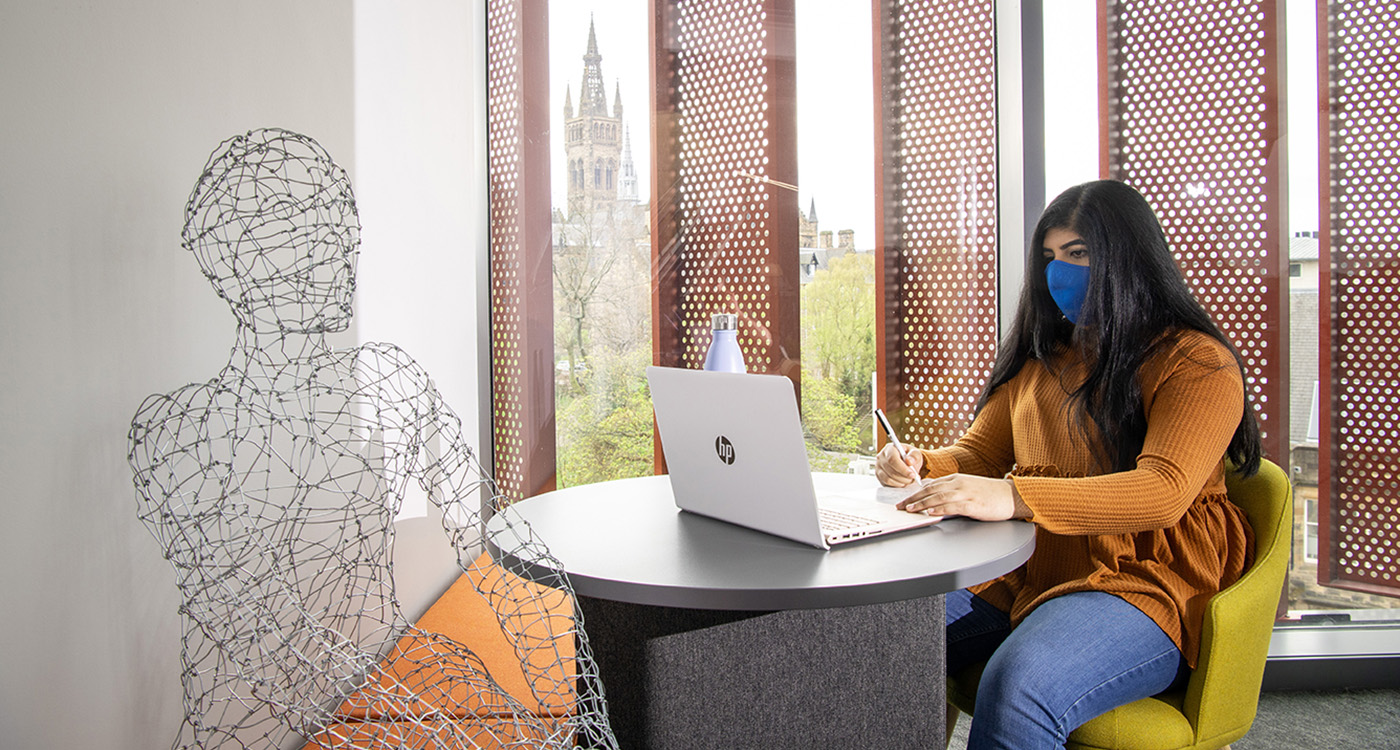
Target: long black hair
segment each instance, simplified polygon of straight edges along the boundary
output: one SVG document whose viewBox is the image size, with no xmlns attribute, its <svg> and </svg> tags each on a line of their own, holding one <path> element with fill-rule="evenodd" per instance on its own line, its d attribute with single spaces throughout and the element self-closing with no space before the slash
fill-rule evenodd
<svg viewBox="0 0 1400 750">
<path fill-rule="evenodd" d="M 1025 277 L 1014 322 L 1001 347 L 990 378 L 976 406 L 979 412 L 994 391 L 1015 376 L 1031 358 L 1047 363 L 1054 354 L 1067 350 L 1081 355 L 1089 372 L 1085 381 L 1071 392 L 1068 405 L 1072 424 L 1087 446 L 1098 445 L 1099 465 L 1116 472 L 1132 469 L 1142 448 L 1147 427 L 1138 375 L 1141 365 L 1178 330 L 1197 330 L 1219 341 L 1233 354 L 1245 384 L 1245 407 L 1226 453 L 1245 476 L 1257 471 L 1261 455 L 1260 438 L 1243 359 L 1190 292 L 1171 253 L 1156 215 L 1142 195 L 1122 182 L 1105 180 L 1086 183 L 1066 190 L 1047 207 L 1037 224 L 1027 252 Z M 1089 251 L 1091 279 L 1077 327 L 1065 318 L 1048 291 L 1043 241 L 1048 231 L 1057 228 L 1071 229 L 1083 239 Z M 1100 440 L 1090 438 L 1095 429 Z"/>
</svg>

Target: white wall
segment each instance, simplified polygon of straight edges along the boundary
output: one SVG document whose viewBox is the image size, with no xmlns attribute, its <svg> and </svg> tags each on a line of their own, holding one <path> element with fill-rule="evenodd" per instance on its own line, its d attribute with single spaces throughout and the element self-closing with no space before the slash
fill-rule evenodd
<svg viewBox="0 0 1400 750">
<path fill-rule="evenodd" d="M 167 748 L 179 720 L 179 636 L 173 575 L 139 520 L 125 457 L 127 424 L 144 396 L 212 377 L 228 355 L 234 320 L 178 244 L 184 203 L 209 153 L 227 136 L 261 126 L 282 126 L 317 137 L 355 179 L 364 223 L 361 284 L 367 298 L 360 328 L 373 338 L 401 343 L 433 372 L 474 438 L 478 433 L 474 253 L 484 253 L 477 192 L 482 172 L 471 93 L 481 75 L 473 57 L 480 48 L 479 12 L 444 2 L 393 3 L 412 23 L 356 30 L 363 10 L 340 0 L 282 0 L 93 2 L 76 0 L 10 0 L 0 5 L 0 458 L 4 516 L 0 526 L 0 736 L 4 748 Z M 405 50 L 404 35 L 420 35 L 421 55 L 394 63 L 413 79 L 370 83 L 381 60 L 363 50 Z M 395 123 L 366 111 L 393 86 L 410 89 L 413 115 Z M 425 105 L 439 94 L 454 102 L 439 111 Z"/>
<path fill-rule="evenodd" d="M 467 440 L 476 445 L 480 431 L 481 357 L 489 319 L 477 315 L 486 279 L 487 219 L 484 166 L 485 162 L 484 73 L 484 7 L 481 0 L 416 0 L 411 3 L 359 0 L 355 4 L 355 121 L 357 138 L 355 184 L 361 219 L 363 252 L 359 264 L 356 316 L 359 341 L 393 341 L 429 371 L 450 407 L 461 417 Z M 456 577 L 455 557 L 443 534 L 438 513 L 428 513 L 426 496 L 408 497 L 398 526 L 396 548 L 397 593 L 409 616 L 416 616 Z"/>
</svg>

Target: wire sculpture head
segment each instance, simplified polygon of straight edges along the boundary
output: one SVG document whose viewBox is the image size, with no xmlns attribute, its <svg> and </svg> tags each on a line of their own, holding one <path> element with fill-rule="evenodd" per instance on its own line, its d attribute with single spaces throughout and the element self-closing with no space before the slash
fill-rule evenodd
<svg viewBox="0 0 1400 750">
<path fill-rule="evenodd" d="M 186 206 L 182 244 L 195 255 L 205 275 L 220 296 L 229 303 L 240 325 L 262 332 L 322 333 L 346 330 L 351 318 L 360 228 L 356 204 L 348 175 L 313 138 L 280 129 L 257 129 L 225 140 L 209 159 Z"/>
</svg>

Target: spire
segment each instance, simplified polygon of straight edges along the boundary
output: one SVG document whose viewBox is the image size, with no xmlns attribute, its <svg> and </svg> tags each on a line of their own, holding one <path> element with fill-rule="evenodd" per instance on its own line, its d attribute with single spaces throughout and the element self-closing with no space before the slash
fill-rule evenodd
<svg viewBox="0 0 1400 750">
<path fill-rule="evenodd" d="M 810 204 L 810 209 L 808 215 L 808 220 L 813 223 L 817 223 L 817 214 L 815 204 L 815 198 L 813 197 Z"/>
<path fill-rule="evenodd" d="M 624 128 L 624 137 L 623 152 L 618 190 L 618 199 L 622 201 L 636 203 L 638 199 L 638 184 L 634 161 L 632 155 L 630 139 L 630 128 Z"/>
<path fill-rule="evenodd" d="M 620 83 L 615 81 L 615 96 L 613 117 L 620 120 L 623 114 L 623 109 L 620 91 Z"/>
<path fill-rule="evenodd" d="M 587 52 L 583 57 L 584 65 L 578 114 L 582 116 L 587 115 L 607 115 L 606 97 L 600 63 L 602 58 L 598 51 L 594 22 L 590 16 L 590 25 Z"/>
<path fill-rule="evenodd" d="M 566 121 L 573 118 L 573 110 L 571 94 L 571 87 L 566 84 L 566 96 L 564 106 L 564 118 Z"/>
</svg>

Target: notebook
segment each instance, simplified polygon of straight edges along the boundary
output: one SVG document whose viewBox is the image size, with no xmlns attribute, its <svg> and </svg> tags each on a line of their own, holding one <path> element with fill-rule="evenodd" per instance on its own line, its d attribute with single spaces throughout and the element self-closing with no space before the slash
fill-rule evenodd
<svg viewBox="0 0 1400 750">
<path fill-rule="evenodd" d="M 726 373 L 652 366 L 647 371 L 658 429 L 676 503 L 681 509 L 828 550 L 834 544 L 931 525 L 936 519 L 895 509 L 893 504 L 916 488 L 880 488 L 872 477 L 870 486 L 818 497 L 814 488 L 792 382 L 783 376 Z"/>
</svg>

